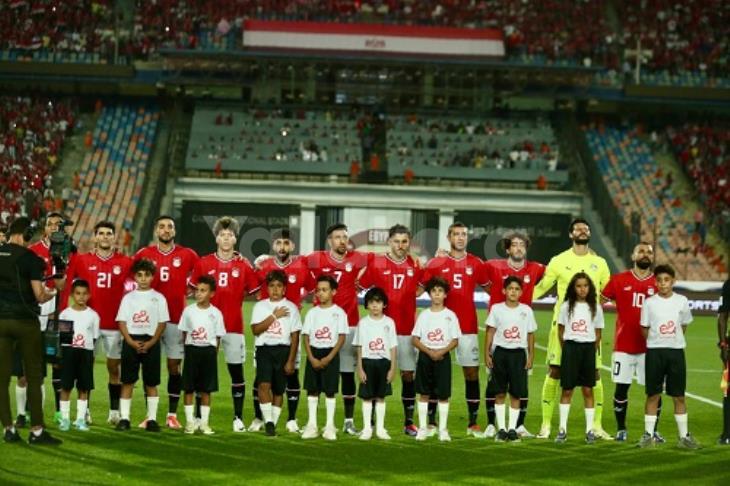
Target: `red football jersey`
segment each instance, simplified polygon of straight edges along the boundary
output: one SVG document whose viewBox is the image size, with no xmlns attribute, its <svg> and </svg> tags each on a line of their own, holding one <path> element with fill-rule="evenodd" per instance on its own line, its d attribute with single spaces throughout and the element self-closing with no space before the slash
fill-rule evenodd
<svg viewBox="0 0 730 486">
<path fill-rule="evenodd" d="M 186 300 L 189 278 L 199 257 L 194 250 L 182 246 L 174 245 L 168 252 L 164 252 L 156 245 L 151 245 L 140 250 L 134 255 L 134 260 L 147 259 L 151 260 L 156 264 L 157 270 L 151 287 L 164 295 L 167 301 L 171 323 L 177 324 L 186 305 Z"/>
<path fill-rule="evenodd" d="M 55 272 L 53 262 L 50 256 L 50 248 L 43 239 L 42 239 L 28 246 L 28 249 L 34 252 L 38 256 L 44 260 L 45 264 L 45 268 L 44 277 L 51 277 Z M 52 278 L 43 282 L 47 288 L 55 288 L 55 282 Z"/>
<path fill-rule="evenodd" d="M 367 265 L 368 253 L 353 251 L 348 251 L 343 260 L 339 261 L 332 258 L 329 251 L 316 251 L 307 256 L 307 262 L 315 281 L 321 275 L 331 275 L 338 281 L 338 288 L 333 301 L 345 311 L 348 316 L 348 323 L 350 327 L 356 327 L 359 321 L 356 280 L 361 269 Z"/>
<path fill-rule="evenodd" d="M 457 315 L 462 333 L 467 334 L 478 334 L 476 306 L 474 300 L 474 291 L 477 286 L 484 286 L 487 282 L 487 277 L 484 270 L 484 264 L 481 259 L 471 254 L 467 255 L 459 259 L 450 256 L 436 257 L 429 261 L 422 275 L 421 282 L 423 286 L 433 277 L 440 276 L 449 283 L 450 289 L 444 304 Z"/>
<path fill-rule="evenodd" d="M 606 298 L 614 301 L 616 305 L 617 316 L 615 328 L 614 351 L 635 354 L 645 353 L 647 348 L 645 339 L 642 334 L 640 324 L 641 309 L 645 299 L 657 294 L 656 280 L 653 273 L 641 280 L 630 270 L 612 276 L 607 285 L 602 291 L 602 295 Z"/>
<path fill-rule="evenodd" d="M 416 295 L 421 278 L 422 270 L 416 261 L 409 255 L 403 262 L 396 262 L 387 255 L 375 255 L 371 258 L 365 271 L 359 281 L 359 285 L 363 288 L 379 287 L 384 290 L 388 298 L 388 305 L 385 309 L 385 314 L 393 319 L 396 325 L 397 334 L 410 336 L 415 324 L 416 312 Z"/>
<path fill-rule="evenodd" d="M 94 252 L 83 254 L 76 254 L 70 260 L 67 270 L 67 281 L 62 299 L 62 308 L 66 307 L 71 291 L 72 282 L 77 279 L 82 279 L 88 281 L 90 288 L 90 298 L 87 305 L 95 310 L 100 316 L 100 330 L 118 330 L 116 319 L 117 312 L 122 299 L 127 289 L 127 283 L 133 281 L 131 273 L 132 258 L 116 252 L 106 258 L 101 257 Z"/>
<path fill-rule="evenodd" d="M 544 275 L 545 271 L 545 266 L 540 263 L 532 261 L 525 261 L 525 263 L 519 270 L 511 266 L 508 259 L 493 259 L 485 262 L 485 272 L 490 286 L 489 293 L 490 297 L 489 306 L 489 310 L 495 304 L 500 303 L 505 301 L 505 296 L 503 292 L 503 281 L 509 276 L 517 276 L 522 282 L 522 288 L 523 292 L 519 301 L 527 306 L 532 306 L 533 295 L 534 287 Z"/>
<path fill-rule="evenodd" d="M 238 254 L 229 260 L 222 260 L 215 252 L 199 259 L 194 268 L 191 281 L 196 282 L 201 275 L 209 275 L 215 278 L 217 287 L 211 303 L 219 309 L 223 314 L 226 332 L 239 334 L 243 333 L 244 325 L 242 307 L 245 296 L 256 291 L 259 286 L 254 269 L 246 258 Z"/>
<path fill-rule="evenodd" d="M 308 267 L 306 258 L 299 256 L 292 256 L 286 265 L 282 265 L 276 257 L 269 258 L 261 262 L 260 266 L 256 271 L 261 287 L 259 295 L 259 300 L 269 299 L 268 290 L 265 280 L 266 275 L 273 270 L 282 270 L 287 276 L 288 281 L 286 287 L 285 297 L 290 301 L 300 308 L 303 297 L 314 290 L 316 284 Z"/>
</svg>

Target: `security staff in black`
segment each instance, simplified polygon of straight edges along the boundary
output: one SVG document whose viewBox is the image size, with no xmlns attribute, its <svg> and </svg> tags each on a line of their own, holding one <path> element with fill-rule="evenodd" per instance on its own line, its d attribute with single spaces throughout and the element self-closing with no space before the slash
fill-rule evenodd
<svg viewBox="0 0 730 486">
<path fill-rule="evenodd" d="M 28 384 L 28 399 L 31 415 L 31 432 L 28 440 L 31 445 L 56 445 L 62 442 L 52 437 L 44 428 L 42 412 L 41 381 L 42 351 L 42 336 L 38 323 L 39 304 L 54 298 L 55 294 L 46 290 L 42 283 L 45 266 L 44 262 L 26 247 L 34 234 L 29 218 L 18 218 L 8 228 L 8 242 L 0 246 L 0 421 L 4 427 L 4 442 L 20 442 L 21 439 L 13 424 L 10 411 L 9 385 L 12 371 L 13 350 L 15 346 L 21 351 Z"/>
</svg>

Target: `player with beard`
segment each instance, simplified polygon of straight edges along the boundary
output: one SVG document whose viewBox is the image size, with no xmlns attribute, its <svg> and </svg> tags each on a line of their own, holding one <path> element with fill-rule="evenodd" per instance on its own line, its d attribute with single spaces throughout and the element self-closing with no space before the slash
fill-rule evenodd
<svg viewBox="0 0 730 486">
<path fill-rule="evenodd" d="M 390 227 L 388 241 L 389 248 L 385 255 L 373 255 L 358 282 L 361 287 L 365 289 L 376 287 L 383 289 L 388 299 L 388 305 L 385 309 L 385 314 L 395 322 L 398 339 L 397 354 L 397 361 L 402 381 L 402 402 L 405 416 L 404 433 L 410 436 L 415 436 L 418 430 L 413 421 L 416 394 L 414 376 L 416 366 L 417 352 L 412 342 L 412 336 L 416 315 L 416 298 L 423 290 L 419 285 L 422 271 L 417 261 L 409 254 L 411 238 L 410 230 L 406 226 L 398 224 Z"/>
<path fill-rule="evenodd" d="M 533 298 L 539 299 L 557 283 L 557 297 L 548 341 L 547 360 L 549 367 L 542 390 L 542 426 L 537 438 L 546 439 L 550 437 L 551 421 L 560 384 L 561 346 L 558 337 L 558 324 L 557 319 L 569 284 L 574 275 L 579 272 L 587 273 L 599 293 L 604 289 L 610 279 L 610 272 L 606 260 L 595 254 L 589 247 L 591 232 L 590 224 L 584 219 L 578 217 L 569 225 L 569 236 L 572 241 L 572 247 L 553 257 L 548 264 L 543 278 L 535 288 Z M 595 406 L 594 425 L 593 429 L 595 437 L 609 440 L 613 437 L 605 432 L 602 426 L 603 388 L 599 370 L 601 360 L 599 348 L 596 360 L 597 372 L 596 383 L 594 388 Z"/>
<path fill-rule="evenodd" d="M 628 390 L 634 378 L 640 385 L 645 386 L 645 366 L 646 340 L 642 335 L 640 323 L 641 311 L 645 299 L 657 294 L 656 280 L 652 272 L 654 253 L 651 244 L 642 242 L 635 246 L 631 257 L 633 264 L 632 269 L 612 276 L 602 293 L 603 299 L 615 301 L 617 315 L 613 354 L 612 378 L 616 385 L 614 395 L 614 409 L 617 425 L 616 441 L 627 441 L 626 415 L 628 408 Z M 660 443 L 665 441 L 655 429 L 654 441 Z M 657 416 L 661 408 L 661 396 Z"/>
<path fill-rule="evenodd" d="M 361 271 L 366 267 L 369 254 L 348 249 L 349 238 L 347 226 L 342 223 L 336 223 L 327 228 L 326 232 L 329 251 L 316 251 L 307 256 L 307 263 L 315 280 L 322 275 L 331 275 L 338 283 L 338 288 L 334 298 L 334 303 L 342 308 L 347 315 L 350 331 L 339 353 L 340 361 L 341 387 L 345 411 L 345 421 L 343 427 L 343 431 L 351 436 L 359 433 L 354 424 L 354 414 L 356 390 L 355 379 L 355 371 L 357 362 L 356 351 L 352 344 L 354 333 L 360 319 L 358 307 L 356 281 Z"/>
<path fill-rule="evenodd" d="M 519 302 L 528 306 L 532 305 L 534 287 L 542 278 L 545 272 L 545 266 L 538 262 L 526 260 L 526 256 L 530 243 L 529 237 L 522 233 L 515 232 L 505 235 L 501 242 L 507 255 L 505 259 L 492 259 L 485 262 L 485 269 L 489 284 L 489 311 L 496 304 L 505 302 L 506 298 L 503 289 L 505 279 L 510 276 L 516 276 L 521 282 L 522 291 Z M 490 375 L 485 394 L 488 421 L 488 425 L 485 431 L 485 438 L 494 438 L 497 432 L 495 425 L 495 403 L 496 399 L 495 384 Z M 520 438 L 531 438 L 535 436 L 524 427 L 524 421 L 528 405 L 528 396 L 520 397 L 520 412 L 518 418 L 516 432 Z"/>
<path fill-rule="evenodd" d="M 264 255 L 255 260 L 255 269 L 260 283 L 264 282 L 267 275 L 274 270 L 283 271 L 287 277 L 287 284 L 285 288 L 285 298 L 301 309 L 301 300 L 308 294 L 314 290 L 315 282 L 307 265 L 306 258 L 292 253 L 297 249 L 289 229 L 282 229 L 273 232 L 271 249 L 275 256 Z M 286 376 L 287 382 L 286 388 L 288 417 L 286 425 L 286 431 L 295 433 L 300 431 L 296 418 L 301 388 L 299 377 L 300 353 L 298 353 L 295 362 L 295 372 Z M 249 431 L 258 431 L 265 427 L 258 400 L 258 384 L 255 380 L 253 394 L 254 408 L 256 417 L 249 427 Z M 258 300 L 265 300 L 269 298 L 267 285 L 262 285 L 258 295 Z"/>
<path fill-rule="evenodd" d="M 189 278 L 199 257 L 195 251 L 175 243 L 176 230 L 174 218 L 167 215 L 161 215 L 156 220 L 154 229 L 157 242 L 139 250 L 133 260 L 149 259 L 155 263 L 156 271 L 152 283 L 152 288 L 164 296 L 168 304 L 170 320 L 167 324 L 161 340 L 167 358 L 168 380 L 167 386 L 169 403 L 166 424 L 168 428 L 179 430 L 181 426 L 177 418 L 177 409 L 182 387 L 181 365 L 184 354 L 183 334 L 177 327 L 186 304 L 186 298 L 189 293 Z M 142 423 L 139 428 L 145 428 L 146 423 Z"/>
</svg>

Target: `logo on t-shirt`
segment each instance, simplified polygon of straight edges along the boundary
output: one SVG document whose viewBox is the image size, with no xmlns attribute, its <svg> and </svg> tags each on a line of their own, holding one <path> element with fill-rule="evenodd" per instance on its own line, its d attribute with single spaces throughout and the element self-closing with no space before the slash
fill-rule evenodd
<svg viewBox="0 0 730 486">
<path fill-rule="evenodd" d="M 676 335 L 676 326 L 674 321 L 671 320 L 666 323 L 659 326 L 659 332 L 663 337 L 667 337 L 671 336 Z"/>
<path fill-rule="evenodd" d="M 150 323 L 150 318 L 145 309 L 141 311 L 133 314 L 132 319 L 133 323 L 138 326 L 147 325 Z"/>
<path fill-rule="evenodd" d="M 192 340 L 195 342 L 204 342 L 208 340 L 207 330 L 203 327 L 202 326 L 193 330 L 191 333 Z"/>
<path fill-rule="evenodd" d="M 296 275 L 292 274 L 291 273 L 288 277 L 288 278 L 289 283 L 293 283 L 292 284 L 296 282 Z"/>
<path fill-rule="evenodd" d="M 182 262 L 180 257 L 175 257 L 174 259 L 173 257 L 172 265 L 177 268 L 178 267 L 180 267 Z"/>
<path fill-rule="evenodd" d="M 381 338 L 377 338 L 377 339 L 370 341 L 368 345 L 369 350 L 374 352 L 381 351 L 385 351 L 385 344 L 383 339 Z"/>
<path fill-rule="evenodd" d="M 571 328 L 573 332 L 586 334 L 588 331 L 588 327 L 586 322 L 583 318 L 579 320 L 571 323 Z"/>
<path fill-rule="evenodd" d="M 281 336 L 283 332 L 281 324 L 277 318 L 270 326 L 266 332 L 267 334 Z"/>
<path fill-rule="evenodd" d="M 443 342 L 444 338 L 442 329 L 439 328 L 434 330 L 427 333 L 427 339 L 431 342 Z"/>
<path fill-rule="evenodd" d="M 510 341 L 520 340 L 521 338 L 520 330 L 518 326 L 513 326 L 510 328 L 506 329 L 503 331 L 503 335 L 506 340 L 512 340 Z"/>
<path fill-rule="evenodd" d="M 77 348 L 85 348 L 85 338 L 83 334 L 79 334 L 75 335 L 72 341 L 72 347 Z"/>
<path fill-rule="evenodd" d="M 527 284 L 529 284 L 531 280 L 531 277 L 529 275 L 525 275 L 523 279 L 523 282 Z"/>
<path fill-rule="evenodd" d="M 331 340 L 332 336 L 331 331 L 329 327 L 325 326 L 325 327 L 316 330 L 315 333 L 315 338 L 319 340 Z"/>
<path fill-rule="evenodd" d="M 240 276 L 240 273 L 238 269 L 236 268 L 235 267 L 232 271 L 232 277 L 237 278 Z"/>
<path fill-rule="evenodd" d="M 119 265 L 115 265 L 112 270 L 113 274 L 118 275 L 122 274 L 121 273 L 121 268 Z"/>
</svg>

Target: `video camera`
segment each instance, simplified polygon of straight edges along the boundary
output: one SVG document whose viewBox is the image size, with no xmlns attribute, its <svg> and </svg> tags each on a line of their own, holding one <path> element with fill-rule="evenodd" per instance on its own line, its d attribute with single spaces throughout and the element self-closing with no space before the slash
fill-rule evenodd
<svg viewBox="0 0 730 486">
<path fill-rule="evenodd" d="M 50 245 L 49 252 L 55 267 L 57 273 L 64 272 L 68 263 L 70 255 L 77 252 L 77 247 L 70 235 L 66 232 L 65 228 L 74 224 L 73 222 L 66 220 L 62 220 L 59 224 L 58 230 L 53 232 L 49 237 Z"/>
</svg>

